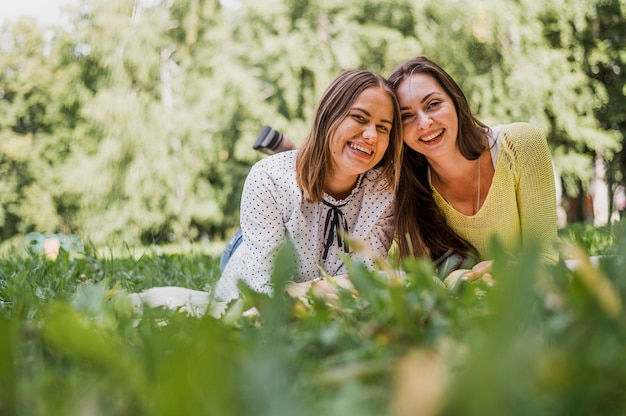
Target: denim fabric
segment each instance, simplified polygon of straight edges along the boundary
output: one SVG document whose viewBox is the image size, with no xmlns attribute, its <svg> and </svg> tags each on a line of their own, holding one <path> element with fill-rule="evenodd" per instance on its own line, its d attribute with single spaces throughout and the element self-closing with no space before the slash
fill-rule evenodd
<svg viewBox="0 0 626 416">
<path fill-rule="evenodd" d="M 226 245 L 223 251 L 220 262 L 220 270 L 223 271 L 235 251 L 239 246 L 243 240 L 242 231 L 238 230 L 229 240 Z"/>
</svg>

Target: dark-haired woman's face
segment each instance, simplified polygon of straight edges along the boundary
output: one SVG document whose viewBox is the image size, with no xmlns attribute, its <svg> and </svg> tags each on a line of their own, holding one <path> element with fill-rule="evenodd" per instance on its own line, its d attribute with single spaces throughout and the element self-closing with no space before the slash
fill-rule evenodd
<svg viewBox="0 0 626 416">
<path fill-rule="evenodd" d="M 432 76 L 425 74 L 415 74 L 407 77 L 399 83 L 396 92 L 400 106 L 403 128 L 403 140 L 410 148 L 422 154 L 429 160 L 456 151 L 456 144 L 458 132 L 458 117 L 453 101 L 441 86 Z"/>
</svg>

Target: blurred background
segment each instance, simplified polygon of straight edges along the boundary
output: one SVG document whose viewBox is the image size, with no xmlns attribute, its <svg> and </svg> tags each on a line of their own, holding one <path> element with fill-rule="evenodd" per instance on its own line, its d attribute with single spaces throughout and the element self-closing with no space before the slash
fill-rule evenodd
<svg viewBox="0 0 626 416">
<path fill-rule="evenodd" d="M 0 239 L 6 248 L 30 232 L 51 232 L 77 236 L 96 247 L 127 244 L 132 246 L 222 242 L 239 224 L 240 189 L 252 163 L 264 156 L 251 147 L 263 124 L 271 125 L 299 144 L 307 134 L 314 105 L 325 86 L 343 69 L 367 68 L 387 76 L 398 63 L 417 55 L 426 55 L 440 64 L 461 84 L 478 116 L 489 125 L 525 120 L 545 130 L 553 156 L 559 195 L 559 226 L 580 222 L 601 226 L 619 218 L 625 208 L 623 143 L 626 130 L 626 2 L 622 0 L 413 0 L 64 0 L 61 8 L 0 14 Z"/>
</svg>

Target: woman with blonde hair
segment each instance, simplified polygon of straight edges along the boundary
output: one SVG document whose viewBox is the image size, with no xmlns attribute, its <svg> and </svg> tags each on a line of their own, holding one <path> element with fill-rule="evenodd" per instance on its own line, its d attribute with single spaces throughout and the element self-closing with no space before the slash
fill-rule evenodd
<svg viewBox="0 0 626 416">
<path fill-rule="evenodd" d="M 233 249 L 226 250 L 223 260 L 225 267 L 214 291 L 215 298 L 224 302 L 239 297 L 237 282 L 241 280 L 254 291 L 273 294 L 270 278 L 278 248 L 288 240 L 294 245 L 296 270 L 290 288 L 295 294 L 314 286 L 320 294 L 331 293 L 335 287 L 324 280 L 324 274 L 334 276 L 336 281 L 349 284 L 343 255 L 358 258 L 373 269 L 375 255 L 386 256 L 394 237 L 394 210 L 395 192 L 398 185 L 403 150 L 399 107 L 394 93 L 383 76 L 364 70 L 352 70 L 341 73 L 328 87 L 317 104 L 310 132 L 299 149 L 277 153 L 258 162 L 253 166 L 244 184 L 240 212 L 241 234 L 230 244 Z M 365 249 L 363 253 L 353 250 L 348 241 L 359 240 Z"/>
</svg>

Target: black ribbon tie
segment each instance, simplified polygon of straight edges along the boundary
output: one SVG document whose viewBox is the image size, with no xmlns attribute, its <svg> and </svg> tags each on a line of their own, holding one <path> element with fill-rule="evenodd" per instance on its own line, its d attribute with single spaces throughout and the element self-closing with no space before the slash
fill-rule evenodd
<svg viewBox="0 0 626 416">
<path fill-rule="evenodd" d="M 342 211 L 339 209 L 347 204 L 338 205 L 334 205 L 322 199 L 323 204 L 329 207 L 326 218 L 324 230 L 324 237 L 325 241 L 324 246 L 324 251 L 322 259 L 324 262 L 333 243 L 335 236 L 336 236 L 339 249 L 343 247 L 345 253 L 349 252 L 348 243 L 343 239 L 338 231 L 342 228 L 346 235 L 349 233 L 347 222 Z"/>
</svg>

